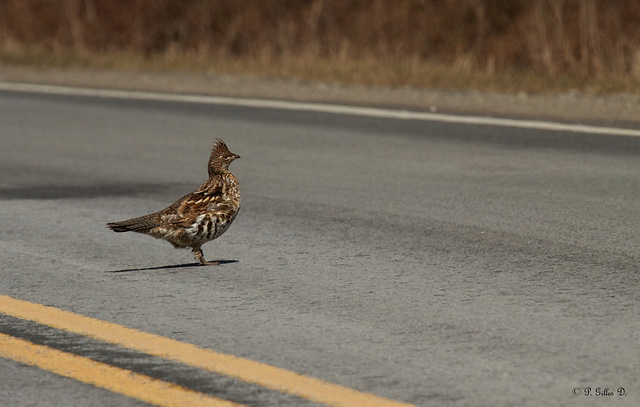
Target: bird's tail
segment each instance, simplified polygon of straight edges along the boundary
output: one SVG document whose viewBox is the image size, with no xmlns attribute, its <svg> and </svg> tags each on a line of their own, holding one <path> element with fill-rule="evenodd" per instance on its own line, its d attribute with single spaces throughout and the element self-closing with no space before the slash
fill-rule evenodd
<svg viewBox="0 0 640 407">
<path fill-rule="evenodd" d="M 107 227 L 116 232 L 126 232 L 131 231 L 141 233 L 146 233 L 158 225 L 150 219 L 143 216 L 144 217 L 135 218 L 118 222 L 107 223 Z"/>
</svg>

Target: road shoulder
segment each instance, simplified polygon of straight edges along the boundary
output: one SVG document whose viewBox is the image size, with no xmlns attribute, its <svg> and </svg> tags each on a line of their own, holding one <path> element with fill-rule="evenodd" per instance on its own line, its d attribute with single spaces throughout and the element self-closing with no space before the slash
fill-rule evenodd
<svg viewBox="0 0 640 407">
<path fill-rule="evenodd" d="M 550 95 L 508 94 L 468 91 L 429 90 L 409 88 L 391 88 L 305 82 L 291 80 L 210 74 L 182 73 L 146 73 L 103 70 L 55 69 L 40 69 L 24 67 L 0 66 L 0 81 L 129 90 L 166 92 L 285 100 L 392 108 L 445 113 L 495 116 L 528 119 L 551 120 L 573 123 L 597 124 L 629 128 L 640 128 L 640 96 L 628 94 L 600 96 L 588 95 L 577 92 Z"/>
</svg>

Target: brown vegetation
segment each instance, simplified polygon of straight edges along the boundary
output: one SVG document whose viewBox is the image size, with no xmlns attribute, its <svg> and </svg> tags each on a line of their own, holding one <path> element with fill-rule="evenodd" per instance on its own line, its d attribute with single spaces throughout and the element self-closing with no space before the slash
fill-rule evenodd
<svg viewBox="0 0 640 407">
<path fill-rule="evenodd" d="M 0 0 L 0 63 L 47 63 L 153 69 L 189 69 L 371 84 L 452 87 L 470 86 L 516 90 L 535 90 L 543 82 L 559 88 L 591 86 L 594 91 L 638 91 L 640 79 L 640 2 L 635 0 L 215 0 Z"/>
</svg>

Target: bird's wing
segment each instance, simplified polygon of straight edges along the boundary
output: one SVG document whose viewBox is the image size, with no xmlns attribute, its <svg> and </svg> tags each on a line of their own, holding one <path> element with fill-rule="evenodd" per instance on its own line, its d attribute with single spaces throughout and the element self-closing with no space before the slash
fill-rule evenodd
<svg viewBox="0 0 640 407">
<path fill-rule="evenodd" d="M 197 217 L 215 208 L 224 201 L 222 193 L 222 184 L 219 182 L 216 183 L 208 181 L 195 191 L 186 195 L 171 206 L 163 220 L 168 223 L 176 226 L 189 227 L 196 221 Z"/>
</svg>

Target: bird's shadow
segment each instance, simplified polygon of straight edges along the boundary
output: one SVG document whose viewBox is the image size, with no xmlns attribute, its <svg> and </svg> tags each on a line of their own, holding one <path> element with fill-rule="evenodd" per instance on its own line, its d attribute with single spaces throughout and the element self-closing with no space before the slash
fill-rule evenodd
<svg viewBox="0 0 640 407">
<path fill-rule="evenodd" d="M 198 263 L 190 263 L 186 264 L 180 264 L 160 266 L 140 268 L 136 268 L 105 271 L 108 273 L 124 273 L 142 271 L 162 270 L 177 269 L 199 267 L 205 267 Z M 223 265 L 233 263 L 237 263 L 239 260 L 215 260 L 219 265 Z M 206 267 L 216 267 L 215 265 Z"/>
</svg>

